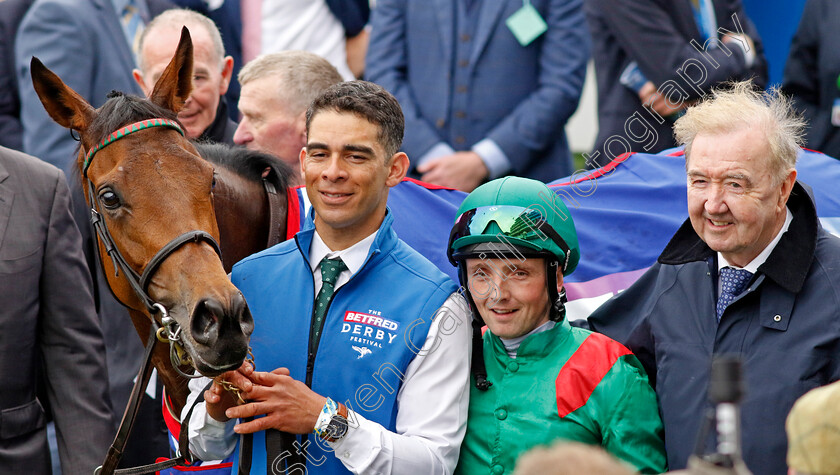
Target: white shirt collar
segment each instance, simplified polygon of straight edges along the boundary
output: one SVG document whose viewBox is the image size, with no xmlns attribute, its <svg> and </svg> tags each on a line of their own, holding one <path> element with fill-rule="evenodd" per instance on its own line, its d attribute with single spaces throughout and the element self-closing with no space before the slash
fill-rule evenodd
<svg viewBox="0 0 840 475">
<path fill-rule="evenodd" d="M 743 268 L 753 274 L 756 274 L 758 269 L 767 259 L 780 240 L 782 236 L 788 229 L 793 217 L 791 212 L 786 206 L 786 216 L 784 224 L 772 241 L 765 247 L 765 249 Z M 730 264 L 719 251 L 717 254 L 718 264 L 718 274 L 723 267 L 731 267 L 737 269 L 740 267 Z"/>
<path fill-rule="evenodd" d="M 359 271 L 363 265 L 376 235 L 376 231 L 355 244 L 346 249 L 337 251 L 332 251 L 324 242 L 316 230 L 314 234 L 309 253 L 310 267 L 314 274 L 316 270 L 320 271 L 319 264 L 324 257 L 334 258 L 339 257 L 343 260 L 351 276 Z"/>
</svg>

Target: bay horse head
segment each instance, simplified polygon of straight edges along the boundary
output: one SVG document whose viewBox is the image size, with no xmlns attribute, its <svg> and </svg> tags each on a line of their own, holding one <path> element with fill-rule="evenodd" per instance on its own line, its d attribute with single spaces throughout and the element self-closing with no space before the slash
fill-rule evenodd
<svg viewBox="0 0 840 475">
<path fill-rule="evenodd" d="M 199 157 L 193 145 L 185 136 L 176 116 L 190 95 L 192 84 L 192 43 L 185 27 L 176 53 L 156 84 L 148 100 L 116 93 L 99 109 L 95 109 L 36 58 L 31 59 L 31 72 L 35 89 L 48 114 L 59 124 L 78 133 L 81 144 L 77 161 L 96 233 L 101 262 L 111 288 L 117 298 L 130 309 L 141 338 L 145 338 L 155 317 L 165 337 L 177 339 L 182 346 L 171 359 L 174 368 L 189 362 L 202 374 L 212 377 L 238 367 L 246 357 L 253 321 L 242 294 L 229 281 L 221 263 L 218 246 L 219 232 L 213 206 L 214 170 L 212 165 Z M 138 323 L 137 312 L 147 315 L 146 323 Z"/>
</svg>

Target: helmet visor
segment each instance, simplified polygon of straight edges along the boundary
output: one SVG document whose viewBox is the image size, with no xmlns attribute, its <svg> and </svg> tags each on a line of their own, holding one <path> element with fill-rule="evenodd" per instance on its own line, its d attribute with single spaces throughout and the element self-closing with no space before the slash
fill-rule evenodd
<svg viewBox="0 0 840 475">
<path fill-rule="evenodd" d="M 507 237 L 527 242 L 538 250 L 546 250 L 550 242 L 556 243 L 564 253 L 566 264 L 569 257 L 569 246 L 546 221 L 541 212 L 537 209 L 506 205 L 493 205 L 468 210 L 457 219 L 450 237 L 450 250 L 472 243 L 475 239 L 465 239 L 459 244 L 458 240 L 473 236 L 490 236 L 500 233 Z M 499 229 L 487 230 L 493 222 L 497 225 Z"/>
</svg>

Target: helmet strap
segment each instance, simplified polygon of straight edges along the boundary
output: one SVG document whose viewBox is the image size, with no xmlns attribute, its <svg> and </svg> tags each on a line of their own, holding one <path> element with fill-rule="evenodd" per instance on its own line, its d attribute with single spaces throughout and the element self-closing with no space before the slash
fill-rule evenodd
<svg viewBox="0 0 840 475">
<path fill-rule="evenodd" d="M 564 286 L 558 293 L 557 286 L 557 272 L 559 261 L 546 259 L 546 282 L 550 305 L 549 312 L 549 320 L 556 322 L 560 322 L 565 318 L 566 312 L 565 304 L 567 300 L 566 292 Z"/>
<path fill-rule="evenodd" d="M 487 375 L 486 366 L 484 361 L 483 342 L 481 329 L 485 324 L 469 291 L 468 278 L 466 267 L 466 262 L 462 260 L 458 262 L 458 269 L 459 279 L 473 316 L 472 323 L 472 342 L 471 371 L 474 377 L 475 384 L 476 388 L 482 391 L 489 389 L 492 383 L 487 380 Z"/>
<path fill-rule="evenodd" d="M 483 325 L 478 321 L 474 319 L 472 323 L 473 330 L 473 334 L 471 362 L 471 370 L 473 374 L 476 388 L 482 391 L 486 391 L 491 387 L 493 383 L 487 380 L 487 373 L 484 360 L 483 341 L 481 329 Z"/>
<path fill-rule="evenodd" d="M 552 306 L 552 310 L 555 314 L 556 318 L 555 322 L 560 322 L 564 320 L 566 315 L 566 309 L 565 305 L 567 302 L 567 297 L 565 287 L 563 287 L 560 292 L 558 298 L 554 302 Z"/>
</svg>

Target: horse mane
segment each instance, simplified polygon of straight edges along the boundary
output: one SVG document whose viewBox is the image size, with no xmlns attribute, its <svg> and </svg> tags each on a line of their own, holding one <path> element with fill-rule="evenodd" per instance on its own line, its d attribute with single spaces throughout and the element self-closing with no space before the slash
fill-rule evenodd
<svg viewBox="0 0 840 475">
<path fill-rule="evenodd" d="M 98 110 L 96 116 L 91 122 L 88 128 L 88 133 L 96 144 L 118 129 L 132 123 L 151 118 L 163 118 L 177 121 L 177 114 L 153 103 L 148 99 L 112 90 L 108 95 L 108 99 Z"/>
<path fill-rule="evenodd" d="M 266 169 L 270 170 L 265 179 L 272 183 L 278 191 L 287 189 L 294 180 L 294 170 L 285 162 L 271 154 L 247 149 L 243 147 L 232 147 L 226 144 L 207 142 L 196 142 L 194 144 L 200 155 L 206 160 L 215 165 L 223 167 L 240 176 L 254 182 L 261 182 Z"/>
</svg>

